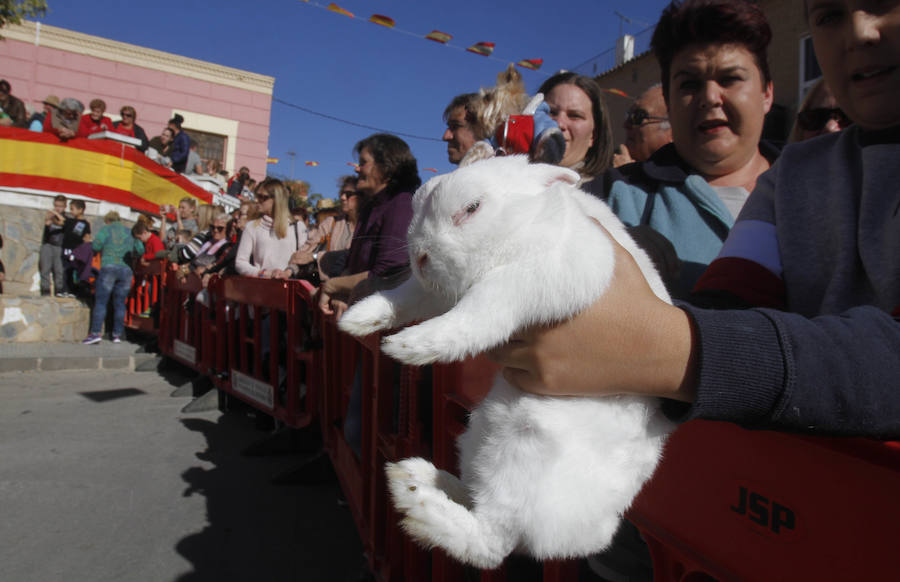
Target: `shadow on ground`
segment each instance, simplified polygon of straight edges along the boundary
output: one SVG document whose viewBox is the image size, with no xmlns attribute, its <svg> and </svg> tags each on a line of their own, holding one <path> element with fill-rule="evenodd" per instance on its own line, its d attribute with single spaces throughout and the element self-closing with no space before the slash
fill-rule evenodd
<svg viewBox="0 0 900 582">
<path fill-rule="evenodd" d="M 203 433 L 208 447 L 196 455 L 212 468 L 193 467 L 182 475 L 186 485 L 183 495 L 202 495 L 206 498 L 208 525 L 201 531 L 184 538 L 177 543 L 176 550 L 193 565 L 193 571 L 178 578 L 178 582 L 249 580 L 260 581 L 356 581 L 362 573 L 364 565 L 363 550 L 349 511 L 339 504 L 339 487 L 336 480 L 315 485 L 278 486 L 269 483 L 273 476 L 295 464 L 298 457 L 288 455 L 253 457 L 241 456 L 241 450 L 261 436 L 250 417 L 228 412 L 214 421 L 196 418 L 185 418 L 180 421 L 190 430 Z"/>
</svg>

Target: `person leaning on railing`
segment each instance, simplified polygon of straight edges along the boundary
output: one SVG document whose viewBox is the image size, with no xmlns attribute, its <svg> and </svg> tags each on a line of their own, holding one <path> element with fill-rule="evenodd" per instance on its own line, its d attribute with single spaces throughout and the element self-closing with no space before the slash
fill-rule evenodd
<svg viewBox="0 0 900 582">
<path fill-rule="evenodd" d="M 342 275 L 327 280 L 319 287 L 318 306 L 324 314 L 340 316 L 352 300 L 363 297 L 379 289 L 395 286 L 407 278 L 410 274 L 406 240 L 406 233 L 412 218 L 412 195 L 421 183 L 418 173 L 416 160 L 406 143 L 399 138 L 386 134 L 375 134 L 356 143 L 354 150 L 359 159 L 357 189 L 363 199 L 346 266 Z"/>
<path fill-rule="evenodd" d="M 357 177 L 348 175 L 340 178 L 340 214 L 335 217 L 329 217 L 319 220 L 317 214 L 317 225 L 309 231 L 307 242 L 299 250 L 292 254 L 288 267 L 276 275 L 277 278 L 303 278 L 315 284 L 341 274 L 346 263 L 347 254 L 359 216 L 359 194 L 356 189 Z"/>
</svg>

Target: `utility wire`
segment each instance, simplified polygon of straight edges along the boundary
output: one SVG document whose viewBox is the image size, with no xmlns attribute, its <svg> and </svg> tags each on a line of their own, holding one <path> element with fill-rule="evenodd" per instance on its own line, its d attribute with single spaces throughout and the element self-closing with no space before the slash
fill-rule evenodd
<svg viewBox="0 0 900 582">
<path fill-rule="evenodd" d="M 314 115 L 349 125 L 383 133 L 387 133 L 408 138 L 436 142 L 442 142 L 443 140 L 438 138 L 421 136 L 376 127 L 348 120 L 319 112 L 273 97 L 273 101 L 286 106 Z"/>
</svg>

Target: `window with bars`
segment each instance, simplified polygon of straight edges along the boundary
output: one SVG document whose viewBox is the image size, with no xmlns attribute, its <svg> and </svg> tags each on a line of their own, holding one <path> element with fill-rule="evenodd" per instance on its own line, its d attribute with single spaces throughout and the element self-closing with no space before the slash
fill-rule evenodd
<svg viewBox="0 0 900 582">
<path fill-rule="evenodd" d="M 226 136 L 212 133 L 189 129 L 184 129 L 190 138 L 192 143 L 197 143 L 197 154 L 204 160 L 215 159 L 221 162 L 223 169 L 225 165 Z"/>
</svg>

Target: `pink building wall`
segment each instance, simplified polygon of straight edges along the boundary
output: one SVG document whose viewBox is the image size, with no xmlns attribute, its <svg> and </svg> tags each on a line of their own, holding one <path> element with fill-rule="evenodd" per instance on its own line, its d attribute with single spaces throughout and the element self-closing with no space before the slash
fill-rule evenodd
<svg viewBox="0 0 900 582">
<path fill-rule="evenodd" d="M 267 94 L 159 70 L 44 46 L 7 37 L 0 41 L 0 77 L 10 81 L 13 95 L 39 111 L 42 99 L 52 94 L 61 98 L 74 97 L 87 106 L 91 99 L 100 98 L 107 102 L 107 115 L 116 116 L 121 106 L 132 105 L 137 111 L 137 121 L 151 138 L 160 133 L 173 112 L 209 115 L 237 122 L 237 133 L 234 148 L 234 167 L 225 167 L 230 172 L 247 165 L 253 177 L 265 177 L 271 106 L 271 89 Z M 185 123 L 185 129 L 211 130 Z"/>
</svg>

